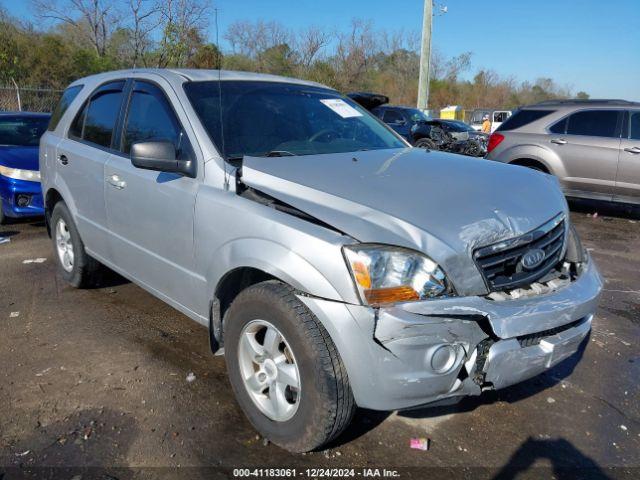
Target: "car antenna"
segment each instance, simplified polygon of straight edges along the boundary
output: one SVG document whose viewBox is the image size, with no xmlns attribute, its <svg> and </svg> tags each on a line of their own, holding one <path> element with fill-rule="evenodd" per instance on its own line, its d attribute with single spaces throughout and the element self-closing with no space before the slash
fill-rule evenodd
<svg viewBox="0 0 640 480">
<path fill-rule="evenodd" d="M 218 10 L 218 9 L 219 8 L 214 8 L 215 16 L 215 33 L 217 54 L 218 80 L 219 106 L 219 116 L 220 132 L 222 156 L 224 172 L 224 189 L 229 190 L 229 179 L 230 175 L 227 170 L 227 166 L 225 142 L 223 122 L 222 106 L 223 106 L 222 98 L 221 75 L 222 64 L 221 53 L 219 42 Z"/>
</svg>

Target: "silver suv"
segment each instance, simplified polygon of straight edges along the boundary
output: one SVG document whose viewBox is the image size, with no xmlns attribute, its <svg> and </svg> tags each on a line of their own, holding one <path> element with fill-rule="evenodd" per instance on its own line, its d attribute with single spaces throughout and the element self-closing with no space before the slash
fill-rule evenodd
<svg viewBox="0 0 640 480">
<path fill-rule="evenodd" d="M 619 100 L 569 100 L 545 102 L 522 108 L 498 128 L 489 141 L 487 159 L 529 167 L 557 176 L 566 195 L 572 197 L 640 204 L 640 104 Z"/>
<path fill-rule="evenodd" d="M 276 444 L 293 451 L 313 450 L 337 436 L 349 423 L 356 406 L 382 410 L 402 409 L 502 388 L 538 374 L 573 354 L 589 332 L 601 288 L 601 278 L 570 224 L 566 202 L 554 178 L 530 170 L 410 147 L 404 140 L 354 102 L 323 85 L 286 78 L 245 73 L 184 70 L 138 70 L 106 73 L 78 80 L 67 89 L 42 140 L 40 161 L 48 224 L 61 276 L 77 288 L 94 284 L 103 265 L 109 267 L 208 328 L 212 350 L 225 356 L 230 380 L 241 407 L 257 430 Z"/>
</svg>

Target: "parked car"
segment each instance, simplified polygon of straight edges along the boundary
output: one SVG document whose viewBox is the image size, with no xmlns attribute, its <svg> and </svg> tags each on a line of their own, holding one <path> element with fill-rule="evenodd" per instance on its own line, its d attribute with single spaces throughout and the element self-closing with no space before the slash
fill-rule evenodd
<svg viewBox="0 0 640 480">
<path fill-rule="evenodd" d="M 617 100 L 565 100 L 545 102 L 521 108 L 490 137 L 487 159 L 524 166 L 555 175 L 567 196 L 574 197 L 636 204 L 640 204 L 640 103 Z"/>
<path fill-rule="evenodd" d="M 371 112 L 405 139 L 411 144 L 417 147 L 426 148 L 433 147 L 433 143 L 429 141 L 430 137 L 431 127 L 429 123 L 430 119 L 420 109 L 402 106 L 382 105 L 371 109 Z"/>
<path fill-rule="evenodd" d="M 225 355 L 230 381 L 240 406 L 258 431 L 274 443 L 292 451 L 308 451 L 327 443 L 347 427 L 356 406 L 379 410 L 404 409 L 505 387 L 538 374 L 573 354 L 590 330 L 602 283 L 596 268 L 571 225 L 566 202 L 553 177 L 521 168 L 411 147 L 358 104 L 327 87 L 312 82 L 252 73 L 171 69 L 109 72 L 77 80 L 67 89 L 41 144 L 42 181 L 49 229 L 61 277 L 78 288 L 94 284 L 100 265 L 108 266 L 208 328 L 213 351 Z"/>
<path fill-rule="evenodd" d="M 500 127 L 500 125 L 508 119 L 512 115 L 512 111 L 508 110 L 477 109 L 474 109 L 469 118 L 469 123 L 474 130 L 481 131 L 484 117 L 488 116 L 491 122 L 491 132 L 493 132 Z"/>
<path fill-rule="evenodd" d="M 44 212 L 40 181 L 40 175 L 38 163 L 38 149 L 40 137 L 47 127 L 50 115 L 41 113 L 21 112 L 12 113 L 6 112 L 0 112 L 0 224 L 4 224 L 12 218 L 42 216 Z"/>
<path fill-rule="evenodd" d="M 434 146 L 428 147 L 444 151 L 477 157 L 485 157 L 489 135 L 475 130 L 469 125 L 459 120 L 437 119 L 432 119 L 427 124 L 431 126 L 430 137 Z"/>
</svg>

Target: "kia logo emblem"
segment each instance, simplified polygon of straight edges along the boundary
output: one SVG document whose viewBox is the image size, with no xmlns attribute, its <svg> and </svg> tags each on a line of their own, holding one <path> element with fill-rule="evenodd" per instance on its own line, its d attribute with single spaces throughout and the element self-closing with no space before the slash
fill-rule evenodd
<svg viewBox="0 0 640 480">
<path fill-rule="evenodd" d="M 535 268 L 539 266 L 546 258 L 546 254 L 544 250 L 540 249 L 532 249 L 525 253 L 522 258 L 520 263 L 525 269 L 530 270 Z"/>
</svg>

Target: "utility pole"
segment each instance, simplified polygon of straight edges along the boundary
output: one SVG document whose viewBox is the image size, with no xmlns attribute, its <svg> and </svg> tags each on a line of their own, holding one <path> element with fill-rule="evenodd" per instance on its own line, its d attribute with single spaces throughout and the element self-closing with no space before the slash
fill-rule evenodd
<svg viewBox="0 0 640 480">
<path fill-rule="evenodd" d="M 421 51 L 419 77 L 418 96 L 417 108 L 421 110 L 428 110 L 429 96 L 430 64 L 431 54 L 431 40 L 433 16 L 433 0 L 424 0 L 424 10 Z"/>
</svg>

